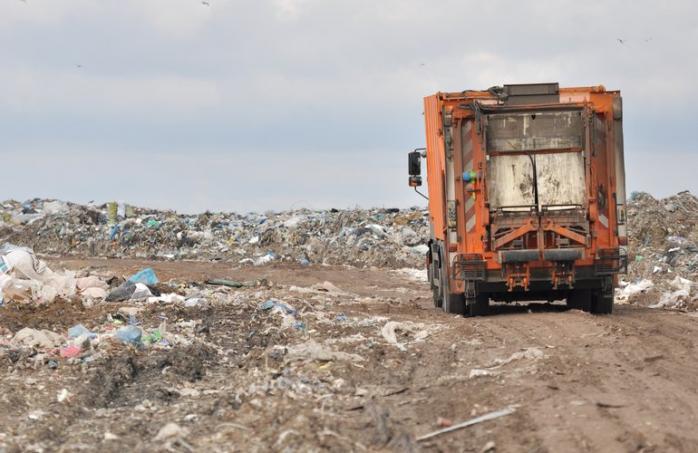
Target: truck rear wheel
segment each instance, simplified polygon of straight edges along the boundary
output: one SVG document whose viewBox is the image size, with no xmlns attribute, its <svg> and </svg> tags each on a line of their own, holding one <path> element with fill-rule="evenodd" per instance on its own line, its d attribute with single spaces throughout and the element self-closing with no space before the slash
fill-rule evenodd
<svg viewBox="0 0 698 453">
<path fill-rule="evenodd" d="M 465 298 L 463 294 L 453 293 L 445 293 L 445 297 L 443 298 L 443 302 L 442 309 L 447 313 L 458 314 L 465 315 Z"/>
<path fill-rule="evenodd" d="M 613 294 L 608 295 L 604 295 L 600 289 L 599 291 L 595 291 L 592 297 L 591 312 L 595 314 L 611 314 L 613 310 L 614 299 Z"/>
<path fill-rule="evenodd" d="M 453 293 L 450 292 L 448 273 L 445 260 L 442 260 L 440 269 L 439 269 L 441 280 L 442 310 L 447 313 L 460 314 L 465 314 L 465 299 L 463 294 Z"/>
<path fill-rule="evenodd" d="M 437 286 L 432 286 L 433 299 L 434 305 L 437 309 L 442 307 L 442 300 L 440 288 Z"/>
<path fill-rule="evenodd" d="M 432 291 L 434 307 L 441 308 L 443 300 L 442 293 L 442 287 L 440 267 L 441 260 L 440 249 L 437 245 L 430 244 L 430 249 L 428 257 L 429 262 L 428 271 L 429 279 Z"/>
<path fill-rule="evenodd" d="M 575 289 L 570 291 L 567 297 L 567 306 L 572 309 L 576 309 L 588 312 L 591 311 L 592 305 L 592 295 L 591 290 L 585 289 Z"/>
<path fill-rule="evenodd" d="M 475 297 L 466 299 L 467 310 L 467 314 L 472 317 L 477 316 L 483 316 L 489 314 L 489 295 L 487 294 L 477 293 Z"/>
</svg>

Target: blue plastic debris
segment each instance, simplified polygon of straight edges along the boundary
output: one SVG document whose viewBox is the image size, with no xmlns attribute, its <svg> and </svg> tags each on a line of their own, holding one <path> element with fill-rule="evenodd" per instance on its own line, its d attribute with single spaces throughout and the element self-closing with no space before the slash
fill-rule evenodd
<svg viewBox="0 0 698 453">
<path fill-rule="evenodd" d="M 79 324 L 72 327 L 68 330 L 68 334 L 69 338 L 77 338 L 81 336 L 85 336 L 89 338 L 95 338 L 98 336 L 81 324 Z"/>
<path fill-rule="evenodd" d="M 259 305 L 259 309 L 264 310 L 270 310 L 274 308 L 278 308 L 286 314 L 295 316 L 297 313 L 296 309 L 282 302 L 272 299 L 270 299 Z"/>
<path fill-rule="evenodd" d="M 347 321 L 348 319 L 346 315 L 342 313 L 340 313 L 336 315 L 335 319 L 340 322 Z"/>
<path fill-rule="evenodd" d="M 142 335 L 142 330 L 138 327 L 130 325 L 124 327 L 120 329 L 116 332 L 116 337 L 124 343 L 137 345 L 141 343 Z"/>
<path fill-rule="evenodd" d="M 143 269 L 130 277 L 127 281 L 134 283 L 142 283 L 146 285 L 155 285 L 159 283 L 159 281 L 153 269 L 149 267 Z"/>
<path fill-rule="evenodd" d="M 120 231 L 120 227 L 117 223 L 116 225 L 112 226 L 109 236 L 110 241 L 111 240 L 113 240 L 116 238 Z"/>
</svg>

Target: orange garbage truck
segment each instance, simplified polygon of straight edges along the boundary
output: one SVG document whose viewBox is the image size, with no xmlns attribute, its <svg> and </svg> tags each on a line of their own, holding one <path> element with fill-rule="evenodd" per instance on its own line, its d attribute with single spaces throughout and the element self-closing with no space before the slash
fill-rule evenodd
<svg viewBox="0 0 698 453">
<path fill-rule="evenodd" d="M 409 184 L 416 190 L 422 184 L 420 159 L 425 159 L 431 234 L 426 261 L 435 306 L 447 312 L 473 316 L 487 314 L 490 301 L 504 302 L 541 300 L 546 301 L 565 300 L 570 307 L 601 314 L 612 312 L 614 290 L 619 274 L 627 268 L 626 205 L 621 96 L 619 91 L 608 91 L 602 86 L 562 88 L 556 83 L 503 85 L 485 90 L 435 94 L 424 99 L 426 146 L 409 153 Z"/>
</svg>

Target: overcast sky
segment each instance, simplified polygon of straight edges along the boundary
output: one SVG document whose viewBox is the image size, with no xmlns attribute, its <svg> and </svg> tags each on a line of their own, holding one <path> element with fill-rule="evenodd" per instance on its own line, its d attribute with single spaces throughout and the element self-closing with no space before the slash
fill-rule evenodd
<svg viewBox="0 0 698 453">
<path fill-rule="evenodd" d="M 281 0 L 173 0 L 0 0 L 0 138 L 1 198 L 51 197 L 81 202 L 114 200 L 191 212 L 209 209 L 242 211 L 306 207 L 407 206 L 424 204 L 407 186 L 406 152 L 424 144 L 422 97 L 434 92 L 485 88 L 500 84 L 557 81 L 563 86 L 600 85 L 623 91 L 628 191 L 645 190 L 661 197 L 685 189 L 698 193 L 698 155 L 695 138 L 698 107 L 698 1 L 571 1 Z"/>
</svg>

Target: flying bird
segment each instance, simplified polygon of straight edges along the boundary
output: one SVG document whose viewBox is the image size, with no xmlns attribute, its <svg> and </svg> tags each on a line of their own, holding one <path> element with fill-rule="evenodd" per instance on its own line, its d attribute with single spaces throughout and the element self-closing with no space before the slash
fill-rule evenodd
<svg viewBox="0 0 698 453">
<path fill-rule="evenodd" d="M 617 41 L 621 44 L 625 44 L 625 42 L 626 40 L 622 38 L 617 38 Z"/>
<path fill-rule="evenodd" d="M 202 5 L 210 7 L 210 2 L 205 0 L 202 0 L 201 3 Z"/>
</svg>

